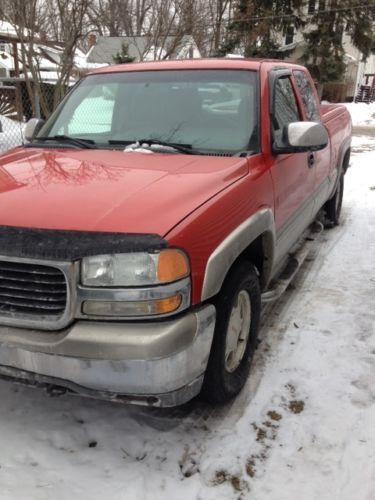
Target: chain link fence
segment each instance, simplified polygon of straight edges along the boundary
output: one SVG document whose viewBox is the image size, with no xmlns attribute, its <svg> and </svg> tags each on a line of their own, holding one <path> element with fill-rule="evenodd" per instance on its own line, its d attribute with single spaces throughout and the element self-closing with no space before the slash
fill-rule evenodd
<svg viewBox="0 0 375 500">
<path fill-rule="evenodd" d="M 38 92 L 32 82 L 27 82 L 23 79 L 19 78 L 0 78 L 0 153 L 24 143 L 24 133 L 26 122 L 31 118 L 45 118 L 52 112 L 54 105 L 54 101 L 55 85 L 48 83 L 42 83 L 38 85 Z M 43 100 L 43 107 L 41 104 L 41 96 Z"/>
</svg>

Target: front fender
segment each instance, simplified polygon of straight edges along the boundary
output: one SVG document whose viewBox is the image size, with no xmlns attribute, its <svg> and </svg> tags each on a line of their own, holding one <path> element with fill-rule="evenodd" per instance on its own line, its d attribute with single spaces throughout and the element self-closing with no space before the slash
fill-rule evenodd
<svg viewBox="0 0 375 500">
<path fill-rule="evenodd" d="M 274 217 L 271 209 L 265 208 L 258 211 L 244 221 L 227 236 L 214 251 L 208 259 L 205 271 L 201 296 L 202 301 L 206 300 L 215 295 L 219 292 L 230 268 L 238 257 L 261 235 L 265 234 L 264 245 L 265 256 L 266 258 L 261 281 L 263 285 L 268 282 L 274 264 L 275 234 Z"/>
</svg>

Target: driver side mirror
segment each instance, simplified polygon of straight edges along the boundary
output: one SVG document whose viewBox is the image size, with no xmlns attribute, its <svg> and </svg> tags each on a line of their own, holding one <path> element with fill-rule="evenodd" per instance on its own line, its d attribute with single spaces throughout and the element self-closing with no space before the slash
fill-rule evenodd
<svg viewBox="0 0 375 500">
<path fill-rule="evenodd" d="M 36 118 L 31 118 L 27 123 L 25 129 L 25 139 L 28 141 L 32 141 L 39 132 L 44 124 L 45 122 L 44 120 Z"/>
<path fill-rule="evenodd" d="M 273 147 L 273 151 L 280 154 L 291 153 L 317 151 L 323 149 L 328 145 L 329 137 L 326 128 L 321 123 L 313 122 L 291 122 L 284 129 L 281 143 L 274 143 Z"/>
</svg>

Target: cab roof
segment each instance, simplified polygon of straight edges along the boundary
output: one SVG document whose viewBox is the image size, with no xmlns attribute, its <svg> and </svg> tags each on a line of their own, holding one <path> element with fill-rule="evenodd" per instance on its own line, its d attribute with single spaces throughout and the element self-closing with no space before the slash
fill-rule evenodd
<svg viewBox="0 0 375 500">
<path fill-rule="evenodd" d="M 95 74 L 121 72 L 146 71 L 175 70 L 202 69 L 233 69 L 252 70 L 259 71 L 260 67 L 263 63 L 268 63 L 271 65 L 277 65 L 285 67 L 294 67 L 298 66 L 281 60 L 263 59 L 248 59 L 240 58 L 217 58 L 174 60 L 143 62 L 113 65 L 108 66 L 97 69 L 89 74 Z"/>
</svg>

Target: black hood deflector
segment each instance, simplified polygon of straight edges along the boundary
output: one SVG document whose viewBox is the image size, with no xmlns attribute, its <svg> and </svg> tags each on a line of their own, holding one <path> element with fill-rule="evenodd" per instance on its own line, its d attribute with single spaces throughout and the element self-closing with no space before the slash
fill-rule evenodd
<svg viewBox="0 0 375 500">
<path fill-rule="evenodd" d="M 103 232 L 87 232 L 71 230 L 58 230 L 4 226 L 0 226 L 0 255 L 13 257 L 73 261 L 87 256 L 118 253 L 157 251 L 167 247 L 167 242 L 158 235 L 150 234 L 117 233 Z"/>
</svg>

